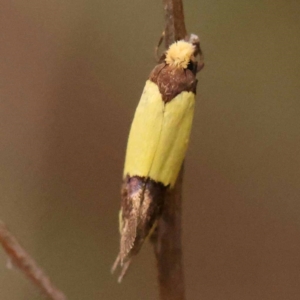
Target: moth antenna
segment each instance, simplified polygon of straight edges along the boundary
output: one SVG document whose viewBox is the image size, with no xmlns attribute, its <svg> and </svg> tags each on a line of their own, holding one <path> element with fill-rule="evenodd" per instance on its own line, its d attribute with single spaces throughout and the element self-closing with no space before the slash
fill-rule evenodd
<svg viewBox="0 0 300 300">
<path fill-rule="evenodd" d="M 162 33 L 157 45 L 155 48 L 155 58 L 157 62 L 157 63 L 161 63 L 163 62 L 165 57 L 165 53 L 161 54 L 157 53 L 159 52 L 159 49 L 165 37 L 165 29 Z"/>
</svg>

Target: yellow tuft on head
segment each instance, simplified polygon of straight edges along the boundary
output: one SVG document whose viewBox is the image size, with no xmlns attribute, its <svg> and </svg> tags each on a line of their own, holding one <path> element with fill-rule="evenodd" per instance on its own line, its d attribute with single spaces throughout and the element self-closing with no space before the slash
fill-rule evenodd
<svg viewBox="0 0 300 300">
<path fill-rule="evenodd" d="M 183 41 L 178 41 L 172 44 L 167 51 L 166 56 L 165 62 L 169 65 L 178 68 L 183 69 L 187 68 L 189 62 L 193 56 L 195 50 L 193 45 L 191 43 L 181 40 Z"/>
</svg>

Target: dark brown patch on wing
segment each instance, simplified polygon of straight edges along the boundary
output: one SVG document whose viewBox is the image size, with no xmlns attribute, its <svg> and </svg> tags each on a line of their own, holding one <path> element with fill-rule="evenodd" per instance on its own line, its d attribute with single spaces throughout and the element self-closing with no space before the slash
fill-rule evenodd
<svg viewBox="0 0 300 300">
<path fill-rule="evenodd" d="M 195 64 L 191 62 L 187 69 L 182 69 L 176 68 L 165 63 L 160 64 L 155 67 L 150 74 L 149 79 L 153 82 L 157 84 L 162 97 L 165 102 L 169 102 L 179 94 L 184 91 L 196 93 L 196 88 L 197 82 L 196 75 L 197 69 Z"/>
<path fill-rule="evenodd" d="M 136 176 L 131 177 L 126 176 L 123 183 L 122 190 L 122 200 L 121 204 L 122 218 L 120 253 L 120 259 L 121 265 L 130 259 L 139 252 L 145 240 L 149 234 L 156 220 L 160 217 L 166 192 L 168 187 L 164 186 L 162 183 L 156 182 L 148 178 Z"/>
</svg>

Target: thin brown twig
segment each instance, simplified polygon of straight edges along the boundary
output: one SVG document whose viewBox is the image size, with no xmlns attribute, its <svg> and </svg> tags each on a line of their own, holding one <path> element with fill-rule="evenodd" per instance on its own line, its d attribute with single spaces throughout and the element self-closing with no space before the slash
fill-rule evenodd
<svg viewBox="0 0 300 300">
<path fill-rule="evenodd" d="M 14 265 L 18 267 L 49 299 L 54 300 L 67 300 L 66 296 L 58 289 L 55 287 L 48 277 L 35 261 L 24 249 L 2 221 L 0 221 L 0 242 L 2 246 Z"/>
<path fill-rule="evenodd" d="M 181 218 L 182 210 L 181 206 L 182 200 L 182 191 L 183 173 L 184 165 L 182 167 L 174 189 L 170 191 L 166 198 L 163 212 L 158 224 L 157 232 L 153 239 L 154 249 L 157 262 L 160 300 L 185 300 L 185 295 L 184 276 L 182 258 L 181 231 Z M 187 34 L 185 25 L 182 0 L 163 0 L 164 6 L 166 27 L 165 28 L 165 47 L 168 48 L 174 41 L 186 38 Z"/>
<path fill-rule="evenodd" d="M 184 167 L 183 165 L 178 177 L 177 182 L 173 190 L 170 191 L 166 198 L 163 212 L 158 225 L 157 233 L 154 240 L 154 247 L 157 263 L 160 300 L 185 300 L 185 293 L 184 276 L 182 259 L 181 228 L 182 196 L 181 198 L 182 190 L 182 185 L 183 179 Z"/>
<path fill-rule="evenodd" d="M 187 35 L 187 31 L 185 26 L 182 0 L 163 0 L 165 16 L 165 22 L 166 26 L 165 29 L 165 45 L 167 49 L 174 41 L 184 39 Z"/>
</svg>

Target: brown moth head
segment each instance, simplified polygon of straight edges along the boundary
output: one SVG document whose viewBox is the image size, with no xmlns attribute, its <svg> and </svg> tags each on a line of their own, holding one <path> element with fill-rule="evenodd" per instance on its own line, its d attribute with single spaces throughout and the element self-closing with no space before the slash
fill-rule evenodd
<svg viewBox="0 0 300 300">
<path fill-rule="evenodd" d="M 196 77 L 197 69 L 197 63 L 195 57 L 195 45 L 192 43 L 183 40 L 173 43 L 168 49 L 165 54 L 164 62 L 156 66 L 150 74 L 149 78 L 152 82 L 156 83 L 159 89 L 162 99 L 165 103 L 169 102 L 173 99 L 179 94 L 184 91 L 196 93 L 196 87 L 197 81 Z"/>
</svg>

